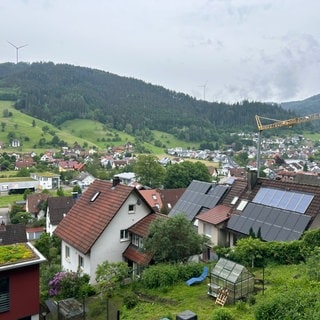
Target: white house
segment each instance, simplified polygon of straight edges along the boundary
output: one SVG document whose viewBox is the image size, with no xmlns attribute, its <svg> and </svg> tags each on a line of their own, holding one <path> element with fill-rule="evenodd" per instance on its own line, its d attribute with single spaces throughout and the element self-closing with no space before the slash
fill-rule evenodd
<svg viewBox="0 0 320 320">
<path fill-rule="evenodd" d="M 77 185 L 81 188 L 83 189 L 89 186 L 95 179 L 96 178 L 89 173 L 87 172 L 80 172 L 78 176 L 72 181 L 71 180 L 71 185 Z"/>
<path fill-rule="evenodd" d="M 89 275 L 91 284 L 95 282 L 95 274 L 97 266 L 106 260 L 110 262 L 117 262 L 124 261 L 123 254 L 126 249 L 131 243 L 128 229 L 137 222 L 152 212 L 152 208 L 148 204 L 136 188 L 121 184 L 117 178 L 112 182 L 96 179 L 81 196 L 57 227 L 54 232 L 62 241 L 61 259 L 62 269 L 76 272 L 79 270 L 84 273 Z"/>
<path fill-rule="evenodd" d="M 30 176 L 33 179 L 37 181 L 38 181 L 40 190 L 48 189 L 48 190 L 61 188 L 60 187 L 60 175 L 56 175 L 52 173 L 31 173 Z"/>
</svg>

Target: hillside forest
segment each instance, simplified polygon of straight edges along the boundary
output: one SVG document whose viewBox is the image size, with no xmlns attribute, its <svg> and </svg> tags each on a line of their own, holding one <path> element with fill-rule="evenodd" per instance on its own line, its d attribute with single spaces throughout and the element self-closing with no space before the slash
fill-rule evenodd
<svg viewBox="0 0 320 320">
<path fill-rule="evenodd" d="M 40 62 L 31 64 L 23 63 L 14 64 L 10 63 L 0 64 L 0 100 L 12 100 L 17 110 L 58 127 L 68 120 L 79 119 L 87 119 L 99 122 L 107 128 L 119 130 L 138 137 L 151 130 L 159 130 L 173 135 L 177 138 L 189 142 L 202 142 L 217 141 L 222 134 L 238 131 L 256 131 L 255 114 L 277 120 L 293 118 L 296 114 L 292 111 L 284 109 L 279 104 L 250 101 L 244 101 L 232 104 L 198 100 L 188 95 L 170 90 L 135 79 L 120 76 L 99 70 L 63 64 L 45 63 Z M 311 131 L 315 129 L 315 124 L 307 123 L 302 127 Z"/>
</svg>

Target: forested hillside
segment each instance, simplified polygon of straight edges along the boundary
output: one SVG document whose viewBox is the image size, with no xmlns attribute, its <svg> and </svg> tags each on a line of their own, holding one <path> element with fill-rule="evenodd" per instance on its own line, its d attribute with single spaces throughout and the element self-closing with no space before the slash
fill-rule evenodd
<svg viewBox="0 0 320 320">
<path fill-rule="evenodd" d="M 8 63 L 0 64 L 0 100 L 14 100 L 16 109 L 57 126 L 70 119 L 91 119 L 101 122 L 107 127 L 125 131 L 131 134 L 147 129 L 154 129 L 174 134 L 178 138 L 188 141 L 212 141 L 222 132 L 229 132 L 249 130 L 256 131 L 255 114 L 274 119 L 286 119 L 291 118 L 295 115 L 290 111 L 282 109 L 279 105 L 257 102 L 251 102 L 245 101 L 230 105 L 225 103 L 200 101 L 184 94 L 172 91 L 131 78 L 124 77 L 98 70 L 64 64 L 56 64 L 50 63 L 14 64 Z"/>
<path fill-rule="evenodd" d="M 285 109 L 286 110 L 290 110 L 302 116 L 315 113 L 319 113 L 320 111 L 320 94 L 311 97 L 302 101 L 296 101 L 281 103 L 281 107 Z"/>
</svg>

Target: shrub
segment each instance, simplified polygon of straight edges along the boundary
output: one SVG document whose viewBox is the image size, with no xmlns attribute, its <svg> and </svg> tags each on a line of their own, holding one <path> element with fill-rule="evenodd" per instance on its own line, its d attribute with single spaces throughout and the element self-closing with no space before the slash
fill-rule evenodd
<svg viewBox="0 0 320 320">
<path fill-rule="evenodd" d="M 124 303 L 127 309 L 131 309 L 135 307 L 138 303 L 138 299 L 136 295 L 133 293 L 129 293 L 124 296 Z"/>
<path fill-rule="evenodd" d="M 215 310 L 212 317 L 212 320 L 233 320 L 234 318 L 232 314 L 228 309 L 220 308 L 216 310 Z"/>
<path fill-rule="evenodd" d="M 80 275 L 79 273 L 71 272 L 66 272 L 62 271 L 55 274 L 52 280 L 49 281 L 49 295 L 58 299 L 64 299 L 72 297 L 76 298 L 80 298 L 87 294 L 91 294 L 95 292 L 94 288 L 89 285 L 89 275 Z"/>
<path fill-rule="evenodd" d="M 141 281 L 144 287 L 148 288 L 169 287 L 181 281 L 185 281 L 190 278 L 199 276 L 203 270 L 203 264 L 197 263 L 189 263 L 187 264 L 173 264 L 167 265 L 161 264 L 149 267 L 142 273 Z"/>
</svg>

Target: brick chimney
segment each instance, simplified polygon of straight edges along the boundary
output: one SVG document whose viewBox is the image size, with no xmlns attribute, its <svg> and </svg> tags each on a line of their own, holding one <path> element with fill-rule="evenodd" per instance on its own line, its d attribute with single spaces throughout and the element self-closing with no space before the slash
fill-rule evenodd
<svg viewBox="0 0 320 320">
<path fill-rule="evenodd" d="M 257 182 L 257 171 L 255 170 L 249 170 L 247 174 L 248 190 L 252 191 L 251 190 L 253 189 Z"/>
</svg>

